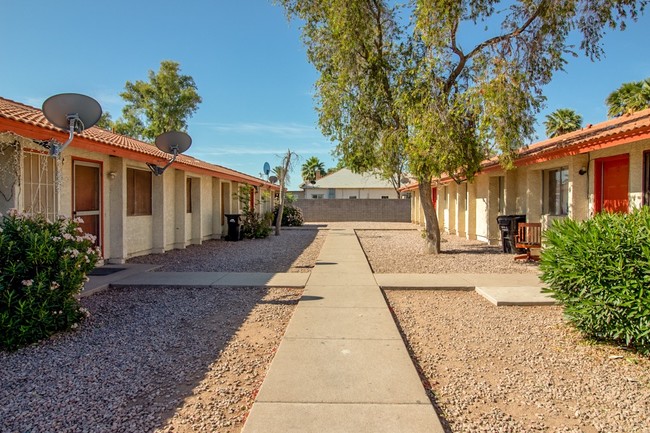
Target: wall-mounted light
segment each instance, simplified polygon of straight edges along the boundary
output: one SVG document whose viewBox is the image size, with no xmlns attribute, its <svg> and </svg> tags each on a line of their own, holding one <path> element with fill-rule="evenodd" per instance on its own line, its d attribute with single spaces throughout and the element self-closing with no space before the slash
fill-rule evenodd
<svg viewBox="0 0 650 433">
<path fill-rule="evenodd" d="M 191 146 L 192 140 L 190 136 L 184 132 L 174 131 L 169 131 L 158 136 L 155 141 L 155 144 L 158 149 L 166 153 L 173 155 L 171 160 L 162 168 L 151 163 L 146 163 L 155 176 L 161 176 L 164 172 L 176 159 L 178 155 L 186 151 Z"/>
<path fill-rule="evenodd" d="M 107 175 L 111 180 L 116 178 L 116 172 L 112 171 L 110 172 L 108 172 Z"/>
<path fill-rule="evenodd" d="M 579 175 L 583 175 L 587 173 L 588 170 L 587 167 L 583 166 L 579 169 L 579 172 L 578 170 Z"/>
<path fill-rule="evenodd" d="M 48 149 L 51 156 L 57 157 L 70 144 L 73 139 L 75 132 L 80 133 L 84 130 L 93 126 L 100 118 L 102 114 L 102 110 L 100 104 L 92 98 L 84 95 L 73 93 L 65 93 L 52 96 L 43 103 L 42 109 L 43 113 L 47 120 L 55 126 L 69 132 L 69 138 L 63 145 L 54 139 L 39 143 L 44 147 Z"/>
</svg>

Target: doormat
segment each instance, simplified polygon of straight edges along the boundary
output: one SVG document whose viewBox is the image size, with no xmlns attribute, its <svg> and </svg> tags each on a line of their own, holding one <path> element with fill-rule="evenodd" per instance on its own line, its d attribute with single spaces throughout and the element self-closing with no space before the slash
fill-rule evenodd
<svg viewBox="0 0 650 433">
<path fill-rule="evenodd" d="M 93 269 L 90 273 L 86 275 L 91 276 L 105 276 L 110 275 L 117 272 L 125 270 L 127 268 L 112 268 L 101 267 Z"/>
</svg>

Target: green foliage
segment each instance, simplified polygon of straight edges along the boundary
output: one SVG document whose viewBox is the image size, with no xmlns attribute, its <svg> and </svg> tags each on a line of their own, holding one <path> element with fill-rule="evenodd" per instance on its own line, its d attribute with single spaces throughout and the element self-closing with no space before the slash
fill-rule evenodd
<svg viewBox="0 0 650 433">
<path fill-rule="evenodd" d="M 241 233 L 244 238 L 251 239 L 267 238 L 273 229 L 270 226 L 270 221 L 267 214 L 263 217 L 259 215 L 251 205 L 250 199 L 253 189 L 253 187 L 249 185 L 241 185 L 237 197 L 240 203 L 242 212 L 241 219 Z M 253 204 L 260 206 L 260 200 Z"/>
<path fill-rule="evenodd" d="M 303 214 L 301 209 L 292 205 L 293 204 L 286 203 L 283 209 L 281 225 L 284 226 L 303 226 L 304 222 Z M 277 217 L 279 209 L 279 205 L 276 205 L 274 209 L 274 220 L 277 220 Z"/>
<path fill-rule="evenodd" d="M 648 108 L 650 107 L 650 78 L 637 82 L 624 83 L 616 90 L 609 95 L 606 100 L 606 104 L 608 107 L 608 117 L 614 117 Z"/>
<path fill-rule="evenodd" d="M 187 119 L 195 113 L 202 99 L 198 94 L 196 85 L 192 77 L 188 75 L 181 75 L 179 64 L 173 61 L 162 61 L 158 72 L 149 71 L 149 82 L 138 80 L 134 82 L 127 81 L 125 85 L 125 91 L 119 95 L 126 101 L 122 114 L 122 118 L 113 123 L 114 132 L 139 139 L 153 140 L 160 134 L 171 131 L 184 131 L 187 127 Z"/>
<path fill-rule="evenodd" d="M 99 120 L 95 125 L 96 126 L 103 129 L 111 131 L 113 128 L 114 123 L 113 123 L 111 114 L 107 111 L 104 111 L 101 116 Z"/>
<path fill-rule="evenodd" d="M 404 163 L 419 182 L 429 185 L 432 176 L 451 175 L 457 181 L 470 180 L 480 168 L 481 159 L 499 154 L 504 167 L 510 167 L 516 151 L 534 138 L 536 116 L 544 101 L 542 89 L 566 63 L 565 56 L 574 54 L 567 35 L 575 28 L 582 33 L 581 49 L 593 60 L 602 54 L 600 43 L 604 27 L 624 27 L 624 18 L 636 19 L 647 0 L 625 0 L 511 1 L 507 6 L 495 0 L 459 1 L 455 2 L 416 0 L 399 4 L 385 0 L 275 0 L 286 8 L 287 14 L 300 20 L 309 59 L 319 73 L 316 98 L 322 132 L 337 143 L 336 153 L 353 172 L 378 171 L 398 188 Z M 432 237 L 438 226 L 433 206 L 425 206 L 426 227 Z M 422 202 L 431 202 L 431 194 L 423 188 Z"/>
<path fill-rule="evenodd" d="M 0 231 L 0 349 L 11 350 L 39 341 L 59 331 L 75 328 L 84 315 L 75 297 L 81 290 L 88 272 L 93 269 L 100 256 L 99 250 L 94 247 L 94 236 L 82 233 L 77 221 L 72 221 L 62 217 L 54 222 L 47 221 L 43 215 L 22 214 L 14 210 L 1 218 Z"/>
<path fill-rule="evenodd" d="M 542 280 L 549 284 L 549 292 L 564 305 L 566 315 L 576 327 L 590 337 L 617 342 L 633 347 L 646 354 L 650 353 L 650 208 L 644 207 L 629 214 L 600 213 L 592 219 L 582 222 L 570 220 L 557 221 L 545 233 L 545 242 L 541 257 Z"/>
<path fill-rule="evenodd" d="M 319 158 L 312 156 L 302 165 L 301 170 L 301 174 L 304 182 L 315 182 L 318 176 L 324 176 L 326 173 L 323 162 L 319 160 Z"/>
<path fill-rule="evenodd" d="M 547 136 L 551 138 L 571 132 L 575 131 L 580 129 L 583 121 L 582 117 L 572 109 L 562 108 L 557 110 L 546 116 L 546 119 L 544 123 Z"/>
</svg>

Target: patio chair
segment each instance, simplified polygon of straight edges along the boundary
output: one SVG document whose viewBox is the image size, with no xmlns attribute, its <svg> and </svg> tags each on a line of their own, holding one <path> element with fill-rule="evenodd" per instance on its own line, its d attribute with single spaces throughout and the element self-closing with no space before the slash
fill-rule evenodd
<svg viewBox="0 0 650 433">
<path fill-rule="evenodd" d="M 542 234 L 541 223 L 518 223 L 518 231 L 515 237 L 515 247 L 518 249 L 525 249 L 527 253 L 514 256 L 514 260 L 539 261 L 539 255 L 533 255 L 530 250 L 534 249 L 538 250 L 541 249 Z"/>
</svg>

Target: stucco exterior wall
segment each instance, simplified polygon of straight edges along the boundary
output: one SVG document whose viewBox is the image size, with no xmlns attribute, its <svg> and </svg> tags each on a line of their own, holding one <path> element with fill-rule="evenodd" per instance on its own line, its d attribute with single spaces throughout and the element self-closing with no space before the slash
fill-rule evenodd
<svg viewBox="0 0 650 433">
<path fill-rule="evenodd" d="M 582 220 L 593 217 L 596 199 L 595 192 L 596 161 L 600 158 L 606 158 L 625 154 L 629 155 L 629 170 L 628 189 L 629 211 L 642 205 L 643 197 L 643 156 L 645 151 L 650 151 L 650 138 L 603 149 L 594 150 L 587 153 L 578 153 L 553 159 L 536 161 L 507 171 L 497 168 L 479 174 L 469 185 L 450 182 L 438 187 L 438 215 L 442 231 L 471 239 L 476 239 L 493 244 L 500 242 L 500 233 L 496 219 L 499 214 L 525 214 L 528 222 L 541 222 L 544 229 L 557 219 L 568 218 Z M 547 175 L 548 171 L 566 167 L 568 175 L 568 215 L 549 215 Z M 414 208 L 411 212 L 413 222 L 424 224 L 420 216 L 422 212 L 418 196 L 411 199 Z M 500 196 L 504 200 L 500 208 Z M 463 202 L 467 196 L 467 205 Z"/>
<path fill-rule="evenodd" d="M 410 222 L 410 209 L 411 201 L 406 199 L 398 200 L 316 200 L 302 199 L 296 201 L 295 205 L 303 211 L 304 220 L 308 222 L 356 221 L 375 221 Z"/>
<path fill-rule="evenodd" d="M 390 188 L 350 188 L 352 189 L 344 188 L 336 188 L 334 198 L 337 199 L 350 199 L 351 195 L 359 199 L 381 199 L 383 195 L 389 199 L 396 199 L 396 194 L 394 189 Z M 329 189 L 321 188 L 311 188 L 307 187 L 304 191 L 304 199 L 316 199 L 312 196 L 317 196 L 322 195 L 321 199 L 329 199 Z"/>
</svg>

